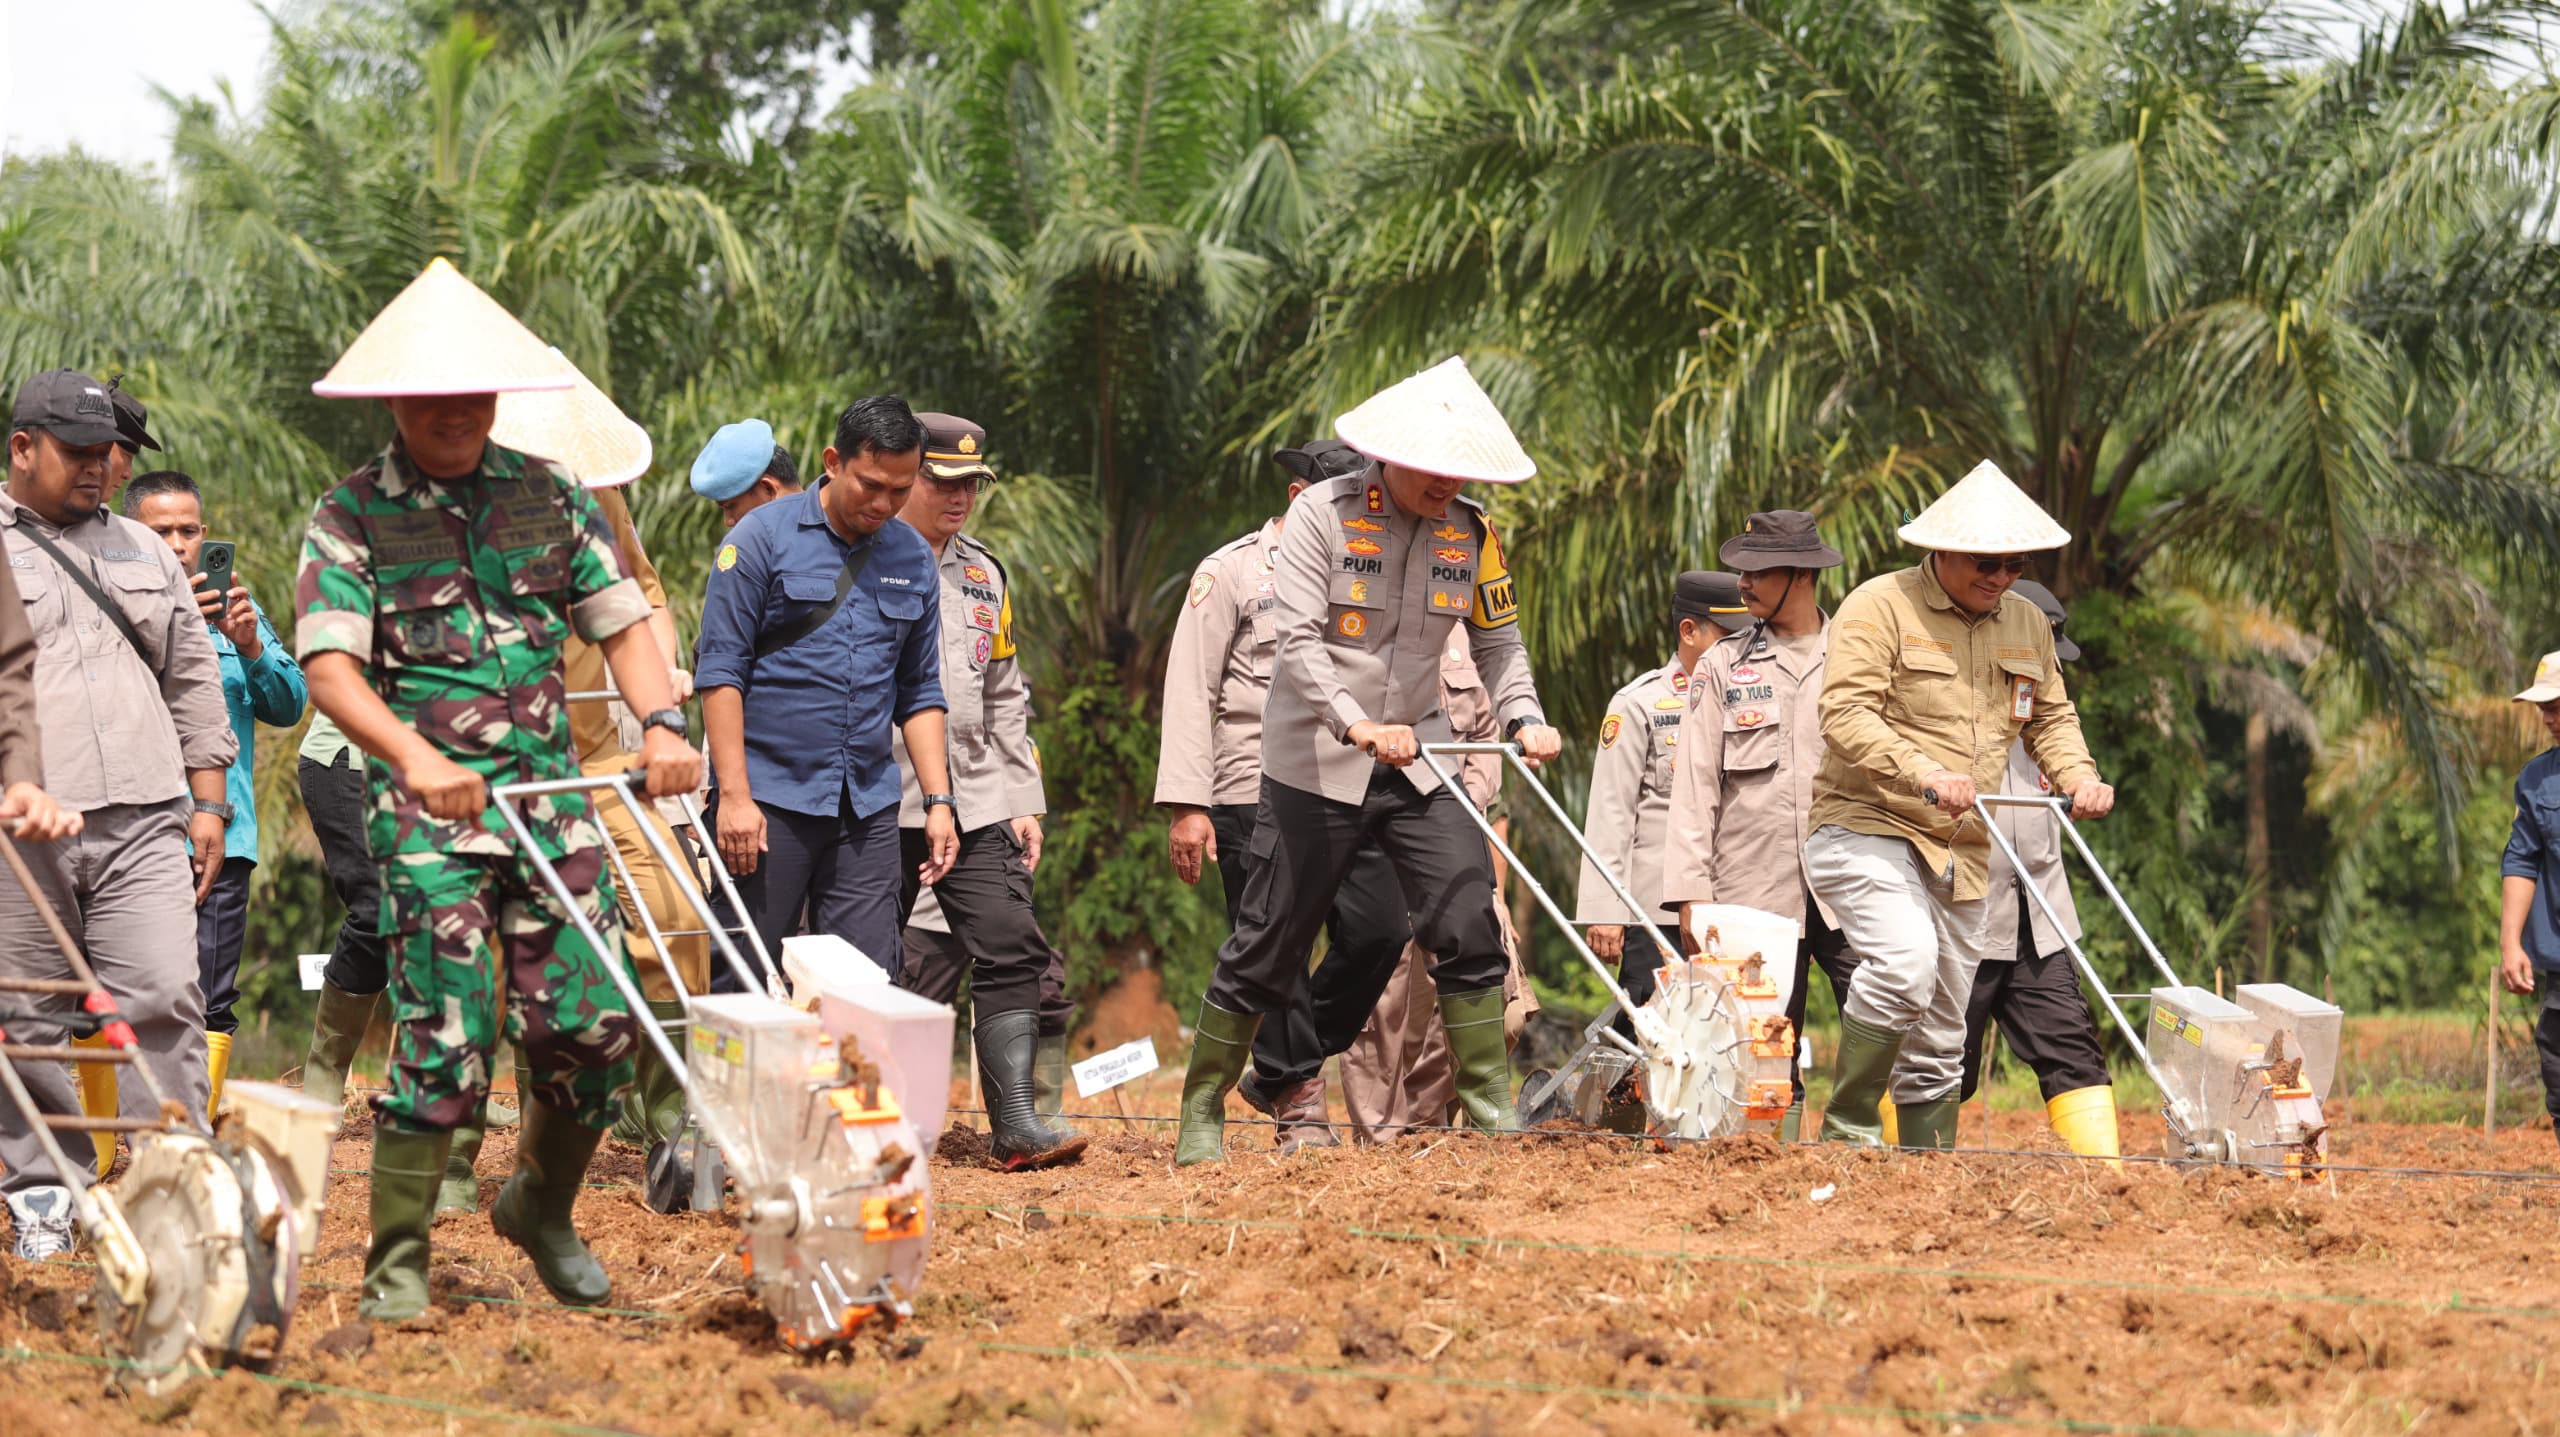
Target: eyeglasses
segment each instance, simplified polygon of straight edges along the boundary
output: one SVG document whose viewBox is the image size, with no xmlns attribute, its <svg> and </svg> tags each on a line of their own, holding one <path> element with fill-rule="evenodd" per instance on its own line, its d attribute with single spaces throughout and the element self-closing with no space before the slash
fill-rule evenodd
<svg viewBox="0 0 2560 1437">
<path fill-rule="evenodd" d="M 985 475 L 969 475 L 950 479 L 928 475 L 927 480 L 937 492 L 947 495 L 957 495 L 963 493 L 975 495 L 983 492 L 988 482 Z"/>
<path fill-rule="evenodd" d="M 1971 559 L 1978 573 L 1985 576 L 2004 571 L 2012 577 L 2023 575 L 2031 563 L 2030 556 L 2020 555 L 2003 556 L 1971 555 Z"/>
</svg>

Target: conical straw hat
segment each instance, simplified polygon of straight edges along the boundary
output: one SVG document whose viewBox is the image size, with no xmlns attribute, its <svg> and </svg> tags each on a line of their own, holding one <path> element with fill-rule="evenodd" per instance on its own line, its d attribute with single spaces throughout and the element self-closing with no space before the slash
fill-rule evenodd
<svg viewBox="0 0 2560 1437">
<path fill-rule="evenodd" d="M 368 324 L 312 392 L 324 398 L 367 398 L 567 389 L 577 382 L 576 371 L 495 300 L 439 256 Z"/>
<path fill-rule="evenodd" d="M 1993 555 L 2057 549 L 2070 542 L 2070 535 L 1992 463 L 1986 459 L 1897 533 L 1904 542 L 1923 549 Z"/>
<path fill-rule="evenodd" d="M 653 460 L 653 445 L 647 433 L 581 372 L 570 366 L 575 386 L 567 390 L 502 393 L 490 439 L 503 446 L 564 464 L 586 489 L 602 489 L 629 483 L 645 473 Z M 570 363 L 556 348 L 550 351 L 564 366 Z"/>
<path fill-rule="evenodd" d="M 1517 483 L 1533 477 L 1537 469 L 1490 398 L 1474 380 L 1462 358 L 1453 357 L 1380 392 L 1337 420 L 1337 437 L 1369 457 L 1435 475 L 1496 483 Z"/>
</svg>

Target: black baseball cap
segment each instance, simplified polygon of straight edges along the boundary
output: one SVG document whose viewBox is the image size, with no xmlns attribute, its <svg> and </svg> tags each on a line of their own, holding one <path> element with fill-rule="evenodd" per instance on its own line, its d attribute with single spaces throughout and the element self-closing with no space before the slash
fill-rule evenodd
<svg viewBox="0 0 2560 1437">
<path fill-rule="evenodd" d="M 1737 632 L 1751 623 L 1751 615 L 1740 597 L 1738 576 L 1730 572 L 1690 570 L 1681 573 L 1675 578 L 1674 617 L 1705 619 L 1728 632 Z"/>
<path fill-rule="evenodd" d="M 119 436 L 117 442 L 130 452 L 138 454 L 141 449 L 159 450 L 163 447 L 153 439 L 147 429 L 148 409 L 143 403 L 120 387 L 122 375 L 117 375 L 109 380 L 109 397 L 115 412 Z"/>
<path fill-rule="evenodd" d="M 41 373 L 24 382 L 16 396 L 11 430 L 42 429 L 53 434 L 62 443 L 77 449 L 118 442 L 121 434 L 108 386 L 77 370 L 57 369 Z"/>
<path fill-rule="evenodd" d="M 1340 440 L 1321 439 L 1299 446 L 1278 450 L 1273 456 L 1275 461 L 1295 479 L 1310 484 L 1360 471 L 1368 462 L 1367 457 Z"/>
</svg>

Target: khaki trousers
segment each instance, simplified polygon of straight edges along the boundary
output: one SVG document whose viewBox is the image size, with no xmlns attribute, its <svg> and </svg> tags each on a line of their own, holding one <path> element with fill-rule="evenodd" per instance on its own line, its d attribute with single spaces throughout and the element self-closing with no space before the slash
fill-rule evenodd
<svg viewBox="0 0 2560 1437">
<path fill-rule="evenodd" d="M 1456 1091 L 1428 953 L 1417 943 L 1408 942 L 1369 1021 L 1342 1056 L 1340 1069 L 1346 1111 L 1355 1142 L 1391 1142 L 1409 1126 L 1447 1126 L 1455 1119 Z M 1538 1005 L 1519 957 L 1519 945 L 1507 911 L 1498 903 L 1493 906 L 1509 961 L 1504 981 L 1506 1033 L 1514 1041 Z"/>
<path fill-rule="evenodd" d="M 1808 837 L 1804 852 L 1810 887 L 1838 917 L 1839 927 L 1860 960 L 1842 1008 L 1844 1016 L 1906 1035 L 1889 1086 L 1897 1105 L 1955 1097 L 1963 1077 L 1967 1006 L 1976 969 L 1984 957 L 1992 906 L 1984 900 L 1957 901 L 1952 897 L 1952 875 L 1926 873 L 1908 840 L 1852 832 L 1826 824 Z"/>
<path fill-rule="evenodd" d="M 598 794 L 592 800 L 610 840 L 632 880 L 627 887 L 615 873 L 614 892 L 623 919 L 624 949 L 646 997 L 653 1002 L 671 1002 L 676 996 L 635 904 L 635 896 L 647 905 L 650 918 L 663 929 L 699 929 L 705 926 L 702 916 L 686 903 L 678 879 L 659 862 L 630 806 L 615 797 Z M 708 936 L 671 937 L 666 945 L 688 992 L 697 996 L 708 993 L 712 952 Z M 600 777 L 640 767 L 638 756 L 626 753 L 590 762 L 582 770 L 587 777 Z M 654 803 L 644 802 L 648 819 L 671 850 L 681 854 L 685 851 Z"/>
</svg>

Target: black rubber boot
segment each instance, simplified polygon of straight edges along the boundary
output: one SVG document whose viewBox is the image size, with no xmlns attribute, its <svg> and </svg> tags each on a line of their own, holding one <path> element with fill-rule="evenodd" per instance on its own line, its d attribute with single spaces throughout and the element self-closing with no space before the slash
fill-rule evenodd
<svg viewBox="0 0 2560 1437">
<path fill-rule="evenodd" d="M 313 1035 L 303 1068 L 302 1091 L 305 1096 L 342 1109 L 349 1070 L 366 1033 L 379 995 L 353 995 L 324 982 L 315 1013 Z"/>
<path fill-rule="evenodd" d="M 1503 990 L 1499 986 L 1440 996 L 1439 1006 L 1449 1046 L 1452 1071 L 1458 1099 L 1471 1127 L 1488 1132 L 1517 1131 L 1518 1123 L 1505 1027 Z"/>
<path fill-rule="evenodd" d="M 540 1100 L 525 1098 L 515 1170 L 491 1207 L 492 1225 L 498 1233 L 528 1254 L 546 1288 L 563 1304 L 583 1307 L 603 1303 L 610 1295 L 610 1279 L 574 1229 L 573 1209 L 590 1161 L 603 1136 L 603 1131 L 582 1126 Z"/>
<path fill-rule="evenodd" d="M 1875 1027 L 1843 1014 L 1841 1043 L 1835 1059 L 1832 1092 L 1818 1133 L 1821 1141 L 1842 1141 L 1871 1146 L 1883 1145 L 1883 1122 L 1879 1108 L 1903 1040 L 1902 1033 Z"/>
<path fill-rule="evenodd" d="M 1224 1160 L 1224 1100 L 1244 1073 L 1261 1016 L 1232 1013 L 1203 999 L 1195 1031 L 1180 1108 L 1180 1124 L 1175 1160 L 1177 1167 Z"/>
<path fill-rule="evenodd" d="M 992 1130 L 991 1153 L 1007 1171 L 1043 1167 L 1075 1160 L 1084 1151 L 1088 1139 L 1065 1124 L 1050 1122 L 1037 1112 L 1034 1070 L 1037 1062 L 1039 1013 L 1026 1009 L 989 1016 L 974 1027 L 972 1037 Z"/>
<path fill-rule="evenodd" d="M 445 1167 L 451 1132 L 415 1133 L 377 1124 L 373 1136 L 370 1203 L 371 1234 L 357 1315 L 375 1323 L 398 1324 L 421 1317 L 429 1307 L 428 1258 L 438 1184 Z"/>
</svg>

